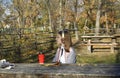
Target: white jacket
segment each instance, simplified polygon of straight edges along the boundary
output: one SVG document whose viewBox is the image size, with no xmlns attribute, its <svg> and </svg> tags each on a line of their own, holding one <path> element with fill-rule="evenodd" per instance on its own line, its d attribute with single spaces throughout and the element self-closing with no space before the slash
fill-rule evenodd
<svg viewBox="0 0 120 78">
<path fill-rule="evenodd" d="M 69 55 L 67 51 L 66 53 L 64 47 L 60 46 L 62 47 L 58 48 L 55 56 L 53 60 L 53 62 L 59 61 L 60 62 L 64 64 L 72 64 L 76 63 L 76 54 L 74 48 L 70 47 L 70 50 Z"/>
</svg>

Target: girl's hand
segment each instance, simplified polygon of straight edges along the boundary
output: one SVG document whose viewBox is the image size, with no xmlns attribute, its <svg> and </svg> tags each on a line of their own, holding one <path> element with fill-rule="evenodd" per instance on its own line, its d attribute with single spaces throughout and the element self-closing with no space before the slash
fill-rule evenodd
<svg viewBox="0 0 120 78">
<path fill-rule="evenodd" d="M 58 66 L 62 63 L 58 62 L 57 62 L 53 65 Z"/>
</svg>

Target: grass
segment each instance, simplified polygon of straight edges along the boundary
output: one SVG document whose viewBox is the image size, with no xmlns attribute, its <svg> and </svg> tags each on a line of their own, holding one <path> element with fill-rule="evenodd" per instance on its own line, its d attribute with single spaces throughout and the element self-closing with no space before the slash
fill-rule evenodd
<svg viewBox="0 0 120 78">
<path fill-rule="evenodd" d="M 83 63 L 96 64 L 102 64 L 100 63 L 105 64 L 115 64 L 116 62 L 116 54 L 110 54 L 112 53 L 108 54 L 107 53 L 105 54 L 101 53 L 95 54 L 97 53 L 93 54 L 94 53 L 86 55 L 81 55 L 77 54 L 77 62 L 78 64 Z"/>
</svg>

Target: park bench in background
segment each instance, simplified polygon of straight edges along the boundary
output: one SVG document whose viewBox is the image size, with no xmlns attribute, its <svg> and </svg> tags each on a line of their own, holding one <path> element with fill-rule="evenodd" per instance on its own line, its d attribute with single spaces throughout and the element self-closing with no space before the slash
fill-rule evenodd
<svg viewBox="0 0 120 78">
<path fill-rule="evenodd" d="M 109 49 L 110 52 L 113 53 L 115 48 L 118 44 L 116 41 L 116 37 L 114 36 L 81 36 L 82 40 L 82 45 L 87 46 L 87 50 L 90 52 L 98 51 L 96 50 L 98 49 L 100 51 L 105 51 L 105 49 Z M 105 41 L 103 39 L 109 39 Z M 101 49 L 103 50 L 100 50 Z"/>
</svg>

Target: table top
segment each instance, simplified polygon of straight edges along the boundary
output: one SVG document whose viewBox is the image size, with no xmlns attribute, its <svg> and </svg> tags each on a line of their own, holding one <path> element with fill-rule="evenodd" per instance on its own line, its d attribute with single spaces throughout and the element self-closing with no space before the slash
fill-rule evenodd
<svg viewBox="0 0 120 78">
<path fill-rule="evenodd" d="M 113 38 L 115 36 L 81 36 L 81 38 Z"/>
<path fill-rule="evenodd" d="M 51 64 L 44 64 L 32 63 L 26 64 L 22 63 L 24 64 L 15 64 L 15 67 L 12 69 L 4 69 L 0 68 L 0 73 L 13 74 L 19 74 L 17 73 L 22 74 L 64 74 L 62 75 L 67 74 L 75 74 L 79 75 L 77 74 L 82 75 L 101 75 L 99 76 L 103 75 L 112 76 L 110 75 L 115 76 L 120 76 L 120 66 L 119 64 L 115 65 L 114 64 L 110 65 L 104 64 L 63 64 L 58 66 L 54 66 Z"/>
</svg>

